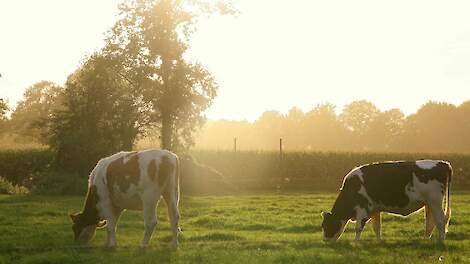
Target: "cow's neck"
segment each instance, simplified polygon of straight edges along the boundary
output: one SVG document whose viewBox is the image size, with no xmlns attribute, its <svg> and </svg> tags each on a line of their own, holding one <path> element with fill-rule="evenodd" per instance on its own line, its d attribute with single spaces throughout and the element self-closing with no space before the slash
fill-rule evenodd
<svg viewBox="0 0 470 264">
<path fill-rule="evenodd" d="M 331 213 L 337 217 L 341 220 L 348 220 L 354 217 L 354 205 L 352 200 L 347 198 L 344 194 L 345 193 L 341 191 L 338 196 L 331 211 Z"/>
<path fill-rule="evenodd" d="M 96 205 L 98 201 L 98 196 L 96 190 L 96 188 L 93 184 L 88 190 L 82 214 L 82 220 L 85 224 L 89 225 L 90 224 L 95 224 L 99 222 L 98 211 Z"/>
</svg>

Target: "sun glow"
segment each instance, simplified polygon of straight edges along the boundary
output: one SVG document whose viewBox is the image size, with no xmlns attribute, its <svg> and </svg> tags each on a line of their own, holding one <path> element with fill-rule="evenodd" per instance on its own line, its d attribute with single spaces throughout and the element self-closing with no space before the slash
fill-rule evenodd
<svg viewBox="0 0 470 264">
<path fill-rule="evenodd" d="M 470 3 L 463 1 L 449 3 L 422 1 L 399 1 L 392 4 L 385 1 L 266 1 L 239 0 L 233 2 L 240 12 L 237 16 L 216 16 L 201 19 L 198 24 L 198 31 L 192 36 L 189 56 L 205 65 L 214 75 L 220 85 L 219 94 L 212 106 L 206 113 L 209 118 L 243 119 L 254 120 L 267 110 L 286 111 L 295 105 L 306 111 L 319 103 L 330 102 L 340 107 L 354 100 L 365 99 L 372 101 L 381 109 L 399 108 L 408 114 L 430 99 L 458 104 L 470 98 L 470 74 L 467 70 L 470 66 L 470 25 L 466 11 L 470 8 Z M 0 5 L 0 24 L 2 35 L 0 46 L 0 95 L 8 99 L 11 106 L 20 99 L 24 89 L 35 82 L 45 79 L 61 84 L 85 56 L 103 45 L 104 34 L 116 20 L 118 0 L 96 1 L 20 1 L 4 1 Z"/>
</svg>

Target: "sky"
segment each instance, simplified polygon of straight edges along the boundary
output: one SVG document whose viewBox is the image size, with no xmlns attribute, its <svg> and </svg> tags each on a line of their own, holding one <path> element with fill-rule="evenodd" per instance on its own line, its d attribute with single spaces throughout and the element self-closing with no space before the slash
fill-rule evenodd
<svg viewBox="0 0 470 264">
<path fill-rule="evenodd" d="M 398 108 L 410 115 L 429 100 L 450 102 L 457 105 L 470 99 L 470 1 L 451 1 L 409 0 L 405 1 L 357 0 L 316 1 L 306 0 L 234 0 L 234 5 L 241 11 L 238 16 L 214 16 L 199 20 L 198 31 L 193 35 L 188 56 L 204 65 L 215 77 L 219 85 L 218 97 L 205 113 L 210 119 L 256 120 L 265 110 L 276 110 L 285 113 L 295 105 L 306 111 L 321 103 L 333 103 L 340 109 L 351 101 L 364 99 L 371 101 L 383 110 Z M 25 88 L 40 80 L 51 80 L 61 85 L 87 55 L 103 46 L 104 33 L 116 22 L 119 0 L 1 0 L 0 8 L 0 97 L 7 98 L 11 106 L 20 100 Z"/>
</svg>

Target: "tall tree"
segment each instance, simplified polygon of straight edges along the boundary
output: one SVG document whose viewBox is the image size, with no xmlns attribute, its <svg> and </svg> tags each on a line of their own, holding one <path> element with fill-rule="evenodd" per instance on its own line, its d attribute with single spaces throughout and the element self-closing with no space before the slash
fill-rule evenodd
<svg viewBox="0 0 470 264">
<path fill-rule="evenodd" d="M 462 149 L 461 138 L 458 134 L 461 126 L 456 105 L 451 104 L 435 102 L 430 101 L 423 105 L 416 113 L 409 116 L 406 120 L 404 128 L 406 133 L 403 136 L 403 146 L 407 148 L 406 150 L 409 151 L 432 152 L 438 150 L 442 152 L 448 152 L 467 151 L 466 148 Z"/>
<path fill-rule="evenodd" d="M 359 135 L 364 135 L 367 131 L 371 123 L 377 116 L 380 112 L 374 104 L 368 101 L 364 100 L 355 101 L 345 106 L 341 115 L 341 118 L 346 127 L 354 131 Z"/>
<path fill-rule="evenodd" d="M 470 149 L 470 100 L 468 100 L 461 104 L 458 108 L 458 115 L 457 119 L 460 125 L 458 129 L 457 136 L 459 140 L 460 146 L 460 151 L 468 152 Z"/>
<path fill-rule="evenodd" d="M 0 134 L 5 131 L 5 129 L 7 122 L 7 117 L 6 113 L 8 112 L 9 108 L 7 103 L 1 97 L 0 100 Z"/>
<path fill-rule="evenodd" d="M 7 105 L 6 101 L 4 101 L 1 97 L 0 99 L 0 120 L 2 121 L 7 119 L 6 116 L 6 114 L 9 109 L 8 105 Z"/>
<path fill-rule="evenodd" d="M 378 151 L 389 151 L 395 148 L 400 147 L 396 145 L 399 137 L 401 137 L 403 133 L 403 129 L 405 118 L 404 114 L 398 109 L 393 109 L 382 112 L 379 112 L 376 116 L 370 123 L 366 136 L 367 140 L 366 143 L 369 150 Z"/>
<path fill-rule="evenodd" d="M 63 107 L 55 112 L 51 118 L 50 127 L 51 134 L 49 140 L 50 145 L 56 154 L 58 164 L 62 167 L 74 170 L 81 173 L 89 171 L 94 164 L 102 157 L 121 150 L 130 150 L 136 137 L 142 128 L 147 124 L 147 120 L 141 115 L 141 111 L 145 111 L 145 105 L 140 103 L 139 96 L 134 94 L 134 90 L 129 88 L 127 83 L 118 76 L 114 70 L 116 69 L 115 62 L 103 57 L 99 54 L 94 54 L 83 63 L 80 68 L 68 77 L 65 86 L 63 98 Z"/>
<path fill-rule="evenodd" d="M 306 135 L 305 126 L 305 114 L 300 108 L 296 107 L 292 107 L 285 116 L 283 122 L 283 128 L 285 140 L 286 146 L 285 144 L 286 149 L 292 148 L 297 149 L 301 149 L 305 147 L 302 141 L 303 141 Z"/>
<path fill-rule="evenodd" d="M 255 130 L 255 134 L 262 149 L 269 149 L 276 148 L 280 137 L 285 137 L 285 129 L 284 125 L 285 117 L 280 113 L 276 111 L 265 111 L 260 117 L 259 119 L 254 122 L 253 127 Z"/>
<path fill-rule="evenodd" d="M 61 104 L 61 97 L 63 88 L 49 81 L 40 81 L 27 88 L 23 94 L 23 99 L 17 105 L 11 117 L 11 127 L 15 134 L 28 138 L 33 141 L 44 143 L 46 143 L 45 136 L 49 134 L 47 127 L 45 124 L 55 110 L 59 108 Z"/>
<path fill-rule="evenodd" d="M 364 100 L 359 101 L 355 101 L 345 106 L 341 115 L 340 116 L 341 120 L 346 128 L 352 132 L 351 137 L 352 135 L 351 141 L 356 143 L 356 149 L 368 150 L 366 135 L 370 131 L 371 125 L 380 113 L 379 109 L 372 103 L 368 101 Z"/>
<path fill-rule="evenodd" d="M 178 145 L 189 145 L 193 143 L 191 135 L 194 128 L 202 123 L 203 119 L 201 113 L 209 106 L 216 95 L 217 85 L 210 73 L 199 64 L 188 60 L 185 55 L 189 47 L 189 37 L 195 29 L 195 21 L 201 14 L 210 14 L 215 12 L 228 13 L 234 11 L 227 5 L 222 4 L 212 5 L 200 1 L 163 0 L 130 0 L 120 6 L 121 17 L 112 29 L 107 39 L 107 46 L 104 52 L 109 56 L 118 59 L 124 67 L 120 74 L 125 79 L 131 83 L 143 95 L 143 99 L 151 105 L 151 119 L 160 131 L 162 149 L 172 149 Z"/>
<path fill-rule="evenodd" d="M 336 114 L 334 104 L 324 103 L 326 104 L 320 104 L 316 106 L 310 111 L 306 113 L 305 124 L 306 133 L 309 135 L 304 139 L 308 149 L 317 150 L 349 150 L 350 140 L 347 139 L 351 132 L 344 127 Z"/>
</svg>

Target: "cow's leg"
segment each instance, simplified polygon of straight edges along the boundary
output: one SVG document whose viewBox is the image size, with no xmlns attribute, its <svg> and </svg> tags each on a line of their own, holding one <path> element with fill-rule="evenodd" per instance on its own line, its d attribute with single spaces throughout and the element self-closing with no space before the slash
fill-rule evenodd
<svg viewBox="0 0 470 264">
<path fill-rule="evenodd" d="M 365 224 L 370 218 L 367 213 L 365 209 L 361 208 L 360 208 L 356 210 L 356 225 L 355 230 L 356 232 L 355 241 L 359 241 L 360 239 L 361 234 L 364 228 Z"/>
<path fill-rule="evenodd" d="M 144 201 L 143 204 L 144 225 L 145 229 L 144 233 L 144 237 L 141 243 L 141 247 L 145 248 L 148 247 L 149 243 L 157 223 L 156 208 L 157 204 L 158 203 L 153 200 L 151 201 Z"/>
<path fill-rule="evenodd" d="M 172 232 L 172 246 L 177 248 L 178 244 L 179 224 L 178 226 L 180 216 L 178 206 L 178 199 L 175 193 L 171 192 L 166 192 L 163 196 L 167 205 L 168 211 L 168 213 L 170 220 Z"/>
<path fill-rule="evenodd" d="M 431 210 L 432 216 L 436 227 L 438 231 L 438 239 L 442 242 L 445 238 L 445 216 L 444 212 L 442 208 L 442 197 L 441 195 L 441 199 L 437 198 L 436 199 L 432 199 L 428 204 Z"/>
<path fill-rule="evenodd" d="M 116 228 L 118 220 L 122 212 L 122 209 L 112 208 L 109 210 L 105 210 L 105 218 L 107 222 L 107 227 L 106 225 L 107 231 L 107 239 L 106 246 L 112 248 L 117 246 L 116 233 Z"/>
<path fill-rule="evenodd" d="M 425 207 L 425 239 L 427 239 L 431 238 L 433 229 L 434 229 L 435 225 L 435 224 L 432 212 L 431 213 L 431 209 L 427 204 Z"/>
<path fill-rule="evenodd" d="M 381 215 L 379 211 L 378 213 L 374 214 L 371 219 L 372 219 L 373 229 L 375 233 L 377 240 L 381 241 Z"/>
</svg>

